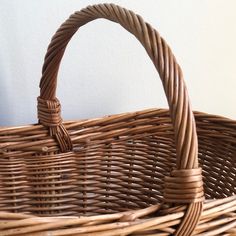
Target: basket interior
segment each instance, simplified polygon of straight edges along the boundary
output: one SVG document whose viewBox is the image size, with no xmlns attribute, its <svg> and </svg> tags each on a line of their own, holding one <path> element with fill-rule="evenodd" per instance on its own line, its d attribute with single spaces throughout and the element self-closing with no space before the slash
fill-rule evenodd
<svg viewBox="0 0 236 236">
<path fill-rule="evenodd" d="M 175 167 L 176 156 L 173 131 L 169 116 L 168 110 L 159 109 L 111 116 L 98 119 L 68 122 L 65 124 L 73 140 L 74 146 L 74 152 L 60 153 L 54 140 L 49 137 L 46 129 L 39 125 L 0 129 L 0 146 L 3 151 L 0 155 L 0 211 L 19 212 L 43 216 L 76 215 L 92 215 L 110 213 L 143 208 L 163 201 L 164 177 L 169 174 L 170 170 Z M 233 195 L 236 191 L 236 122 L 223 118 L 195 112 L 199 144 L 199 159 L 200 165 L 203 169 L 205 195 L 207 199 L 222 198 Z M 47 152 L 42 153 L 38 147 L 48 147 Z"/>
</svg>

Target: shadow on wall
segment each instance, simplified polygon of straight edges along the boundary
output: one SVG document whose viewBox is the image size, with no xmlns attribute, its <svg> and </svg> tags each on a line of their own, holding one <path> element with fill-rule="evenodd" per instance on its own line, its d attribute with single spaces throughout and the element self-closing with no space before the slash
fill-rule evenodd
<svg viewBox="0 0 236 236">
<path fill-rule="evenodd" d="M 0 65 L 0 100 L 0 127 L 8 124 L 8 118 L 10 114 L 10 106 L 11 108 L 9 101 L 9 96 L 7 92 L 7 85 L 5 79 L 4 81 L 5 76 L 5 72 L 3 66 Z M 1 57 L 1 54 L 0 57 L 0 61 L 3 61 Z"/>
</svg>

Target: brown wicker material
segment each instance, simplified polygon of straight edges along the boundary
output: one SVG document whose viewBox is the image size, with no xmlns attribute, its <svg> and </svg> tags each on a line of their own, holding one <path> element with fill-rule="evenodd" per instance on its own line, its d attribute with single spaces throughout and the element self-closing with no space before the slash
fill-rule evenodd
<svg viewBox="0 0 236 236">
<path fill-rule="evenodd" d="M 236 168 L 236 121 L 221 117 L 192 111 L 190 105 L 181 70 L 169 47 L 156 31 L 139 16 L 130 11 L 112 4 L 100 4 L 91 6 L 73 14 L 59 29 L 52 39 L 45 58 L 40 86 L 41 90 L 38 100 L 38 110 L 39 124 L 19 127 L 0 128 L 0 236 L 53 236 L 76 236 L 151 235 L 165 236 L 169 235 L 186 236 L 236 235 L 236 198 L 235 194 Z M 153 109 L 86 120 L 62 122 L 59 101 L 56 97 L 57 74 L 66 46 L 79 27 L 98 18 L 104 18 L 118 23 L 131 33 L 141 42 L 155 66 L 161 78 L 170 109 Z"/>
</svg>

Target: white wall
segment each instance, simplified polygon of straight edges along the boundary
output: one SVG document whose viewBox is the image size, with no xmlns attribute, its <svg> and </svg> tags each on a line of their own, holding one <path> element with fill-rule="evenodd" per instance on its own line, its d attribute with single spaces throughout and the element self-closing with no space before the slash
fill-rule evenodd
<svg viewBox="0 0 236 236">
<path fill-rule="evenodd" d="M 167 107 L 166 102 L 159 78 L 151 62 L 143 49 L 136 39 L 119 26 L 107 21 L 100 20 L 89 24 L 82 28 L 73 39 L 68 48 L 64 57 L 59 76 L 58 96 L 63 106 L 63 119 L 79 119 L 136 110 L 153 107 Z M 215 114 L 219 114 L 236 119 L 236 92 L 236 58 L 236 26 L 236 0 L 230 0 L 125 0 L 109 0 L 134 11 L 141 15 L 156 28 L 171 46 L 183 70 L 194 110 L 198 110 Z M 37 122 L 36 109 L 36 98 L 39 93 L 38 87 L 44 55 L 50 39 L 57 28 L 71 13 L 88 5 L 103 2 L 99 0 L 33 0 L 0 0 L 0 110 L 0 125 L 16 125 L 33 123 Z"/>
</svg>

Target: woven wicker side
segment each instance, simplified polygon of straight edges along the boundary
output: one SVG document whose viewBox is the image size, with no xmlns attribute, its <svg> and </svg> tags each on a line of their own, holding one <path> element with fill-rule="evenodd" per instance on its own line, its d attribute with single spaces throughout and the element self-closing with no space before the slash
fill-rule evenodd
<svg viewBox="0 0 236 236">
<path fill-rule="evenodd" d="M 58 146 L 50 136 L 46 135 L 46 128 L 39 125 L 21 127 L 1 128 L 0 133 L 1 147 L 8 151 L 0 155 L 1 161 L 7 156 L 14 161 L 13 155 L 19 160 L 23 160 L 29 167 L 26 172 L 25 184 L 17 180 L 23 174 L 13 170 L 19 167 L 11 162 L 0 167 L 0 184 L 8 184 L 8 189 L 0 188 L 0 197 L 5 206 L 0 205 L 0 235 L 28 236 L 35 235 L 117 235 L 121 234 L 140 235 L 172 235 L 183 218 L 186 207 L 168 208 L 164 210 L 165 206 L 160 207 L 163 197 L 164 176 L 168 175 L 169 170 L 175 166 L 176 158 L 173 129 L 168 110 L 148 110 L 138 112 L 115 115 L 107 117 L 87 120 L 73 121 L 64 123 L 73 141 L 75 152 L 55 154 L 58 150 Z M 231 195 L 236 193 L 235 161 L 236 153 L 236 122 L 225 118 L 202 113 L 195 112 L 199 145 L 199 159 L 203 171 L 205 195 L 207 199 L 205 202 L 202 215 L 193 235 L 234 235 L 235 231 L 236 209 L 236 198 Z M 36 170 L 49 169 L 50 164 L 54 172 L 58 169 L 58 180 L 54 177 L 51 183 L 51 191 L 43 192 L 33 187 L 35 179 L 32 174 L 36 175 Z M 39 141 L 43 147 L 47 147 L 52 153 L 49 159 L 40 150 Z M 11 183 L 7 183 L 2 172 L 7 164 L 12 170 L 6 169 L 5 175 L 9 174 Z M 45 175 L 43 181 L 50 188 L 50 182 L 45 180 L 52 175 Z M 60 190 L 55 190 L 56 181 L 60 180 Z M 113 144 L 113 148 L 107 144 L 109 139 Z M 26 192 L 23 188 L 32 185 Z M 61 168 L 59 169 L 57 160 L 60 160 Z M 39 217 L 40 213 L 44 216 L 48 215 L 49 217 Z M 71 167 L 77 170 L 68 171 Z M 137 129 L 130 129 L 131 125 Z M 45 166 L 44 161 L 50 163 Z M 65 215 L 65 217 L 56 217 L 60 215 Z M 60 196 L 55 194 L 64 193 Z M 72 181 L 69 185 L 67 181 Z M 72 182 L 75 187 L 71 186 Z M 110 156 L 110 160 L 106 157 Z"/>
</svg>

